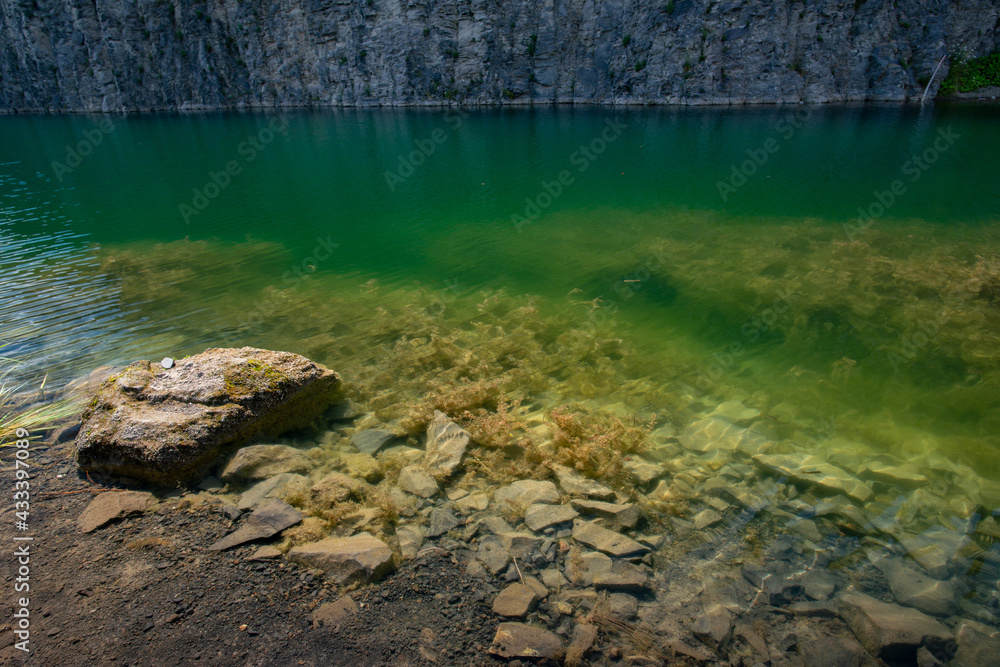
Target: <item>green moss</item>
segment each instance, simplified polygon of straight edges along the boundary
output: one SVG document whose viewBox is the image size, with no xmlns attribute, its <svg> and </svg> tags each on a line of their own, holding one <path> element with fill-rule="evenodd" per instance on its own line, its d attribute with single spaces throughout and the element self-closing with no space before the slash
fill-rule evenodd
<svg viewBox="0 0 1000 667">
<path fill-rule="evenodd" d="M 254 359 L 249 359 L 239 367 L 230 369 L 224 375 L 226 390 L 232 398 L 243 398 L 259 394 L 276 392 L 291 383 L 291 379 L 285 374 L 271 366 L 262 363 Z"/>
<path fill-rule="evenodd" d="M 1000 51 L 980 58 L 976 58 L 962 62 L 952 67 L 948 76 L 939 88 L 939 93 L 946 94 L 972 92 L 987 86 L 1000 86 Z"/>
</svg>

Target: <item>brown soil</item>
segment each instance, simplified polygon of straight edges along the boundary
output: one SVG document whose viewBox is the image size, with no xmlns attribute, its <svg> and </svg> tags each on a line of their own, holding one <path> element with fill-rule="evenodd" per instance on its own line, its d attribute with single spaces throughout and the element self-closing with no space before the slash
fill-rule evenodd
<svg viewBox="0 0 1000 667">
<path fill-rule="evenodd" d="M 108 489 L 77 473 L 71 442 L 32 451 L 30 530 L 16 534 L 33 536 L 29 593 L 13 593 L 17 566 L 11 556 L 15 519 L 11 502 L 3 508 L 4 550 L 10 566 L 2 568 L 5 600 L 30 596 L 30 654 L 16 649 L 8 603 L 0 638 L 0 664 L 57 665 L 353 665 L 486 665 L 500 662 L 486 653 L 500 619 L 488 607 L 493 586 L 464 574 L 461 555 L 429 549 L 378 584 L 350 593 L 359 604 L 359 612 L 336 627 L 313 627 L 309 616 L 316 606 L 339 599 L 339 591 L 295 564 L 250 560 L 260 543 L 217 553 L 205 549 L 235 525 L 215 508 L 187 506 L 182 491 L 160 499 L 159 510 L 116 522 L 85 535 L 78 530 L 77 518 L 96 493 Z M 3 456 L 3 488 L 10 490 L 14 477 L 8 456 Z"/>
</svg>

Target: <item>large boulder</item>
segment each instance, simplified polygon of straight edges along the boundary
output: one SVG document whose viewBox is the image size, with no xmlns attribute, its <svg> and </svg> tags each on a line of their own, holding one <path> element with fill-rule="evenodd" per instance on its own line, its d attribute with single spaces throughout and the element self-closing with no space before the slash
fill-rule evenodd
<svg viewBox="0 0 1000 667">
<path fill-rule="evenodd" d="M 198 479 L 225 454 L 255 437 L 274 436 L 318 417 L 336 397 L 340 380 L 336 373 L 297 354 L 250 348 L 214 348 L 182 360 L 168 370 L 147 361 L 137 361 L 102 383 L 83 415 L 83 423 L 76 440 L 78 464 L 85 471 L 98 472 L 164 486 L 174 486 Z"/>
</svg>

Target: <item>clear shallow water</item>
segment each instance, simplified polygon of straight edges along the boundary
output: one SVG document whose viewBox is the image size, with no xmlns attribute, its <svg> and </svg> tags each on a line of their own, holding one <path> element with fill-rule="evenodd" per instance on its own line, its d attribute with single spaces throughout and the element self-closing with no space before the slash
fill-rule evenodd
<svg viewBox="0 0 1000 667">
<path fill-rule="evenodd" d="M 986 479 L 997 479 L 1000 298 L 998 238 L 1000 139 L 995 108 L 915 109 L 892 108 L 712 110 L 381 111 L 116 117 L 108 119 L 81 117 L 0 117 L 0 259 L 5 288 L 0 296 L 0 337 L 28 375 L 65 381 L 101 364 L 188 354 L 216 345 L 253 345 L 298 351 L 337 369 L 390 418 L 440 369 L 452 369 L 456 381 L 475 372 L 458 366 L 458 349 L 491 350 L 492 372 L 534 366 L 538 377 L 519 376 L 503 389 L 513 395 L 583 400 L 641 414 L 656 413 L 680 427 L 727 398 L 742 400 L 763 412 L 771 435 L 801 447 L 841 442 L 859 459 L 882 453 L 931 465 L 968 466 Z M 858 207 L 875 212 L 899 179 L 893 203 L 866 228 L 857 226 Z M 89 153 L 76 164 L 68 149 Z"/>
</svg>

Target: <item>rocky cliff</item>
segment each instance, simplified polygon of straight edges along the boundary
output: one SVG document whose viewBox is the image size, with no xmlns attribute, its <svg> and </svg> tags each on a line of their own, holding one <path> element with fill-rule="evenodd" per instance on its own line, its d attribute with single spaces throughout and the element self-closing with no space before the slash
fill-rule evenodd
<svg viewBox="0 0 1000 667">
<path fill-rule="evenodd" d="M 1000 2 L 993 0 L 811 0 L 803 2 L 684 0 L 652 2 L 644 0 L 236 0 L 0 0 L 0 111 L 135 110 L 300 106 L 545 103 L 550 102 L 720 104 L 918 99 L 940 58 L 948 55 L 934 83 L 942 80 L 952 60 L 988 54 L 1000 47 Z"/>
</svg>

